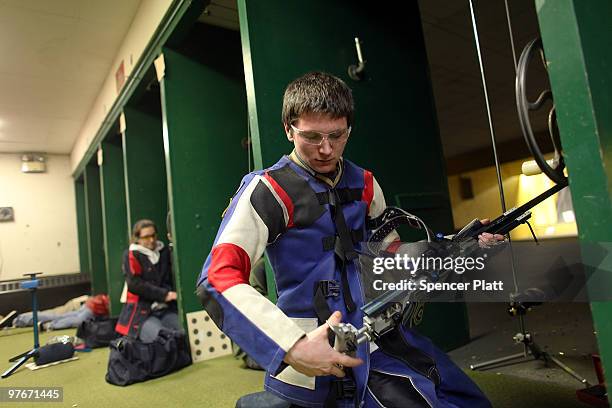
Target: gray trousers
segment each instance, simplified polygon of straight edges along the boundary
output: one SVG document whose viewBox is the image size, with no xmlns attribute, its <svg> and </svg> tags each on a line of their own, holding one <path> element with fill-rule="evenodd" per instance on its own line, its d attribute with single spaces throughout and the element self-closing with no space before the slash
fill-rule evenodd
<svg viewBox="0 0 612 408">
<path fill-rule="evenodd" d="M 183 330 L 179 325 L 177 313 L 173 311 L 159 310 L 160 311 L 155 311 L 145 320 L 140 329 L 139 338 L 142 342 L 149 343 L 153 342 L 162 328 L 166 328 L 176 330 Z"/>
<path fill-rule="evenodd" d="M 92 311 L 84 305 L 79 310 L 75 311 L 58 314 L 48 311 L 43 311 L 38 313 L 38 322 L 47 323 L 47 327 L 52 330 L 78 327 L 82 322 L 91 319 L 93 319 L 94 315 Z M 16 327 L 23 327 L 32 326 L 33 322 L 33 316 L 32 312 L 27 312 L 18 315 L 12 324 Z"/>
</svg>

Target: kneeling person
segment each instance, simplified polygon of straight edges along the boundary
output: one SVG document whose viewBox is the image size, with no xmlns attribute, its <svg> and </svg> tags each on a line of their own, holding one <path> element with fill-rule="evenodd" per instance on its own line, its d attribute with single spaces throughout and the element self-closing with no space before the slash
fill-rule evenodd
<svg viewBox="0 0 612 408">
<path fill-rule="evenodd" d="M 138 338 L 144 342 L 152 342 L 163 327 L 180 331 L 177 312 L 176 297 L 171 269 L 171 255 L 167 246 L 157 239 L 157 228 L 152 221 L 144 219 L 136 222 L 133 228 L 131 243 L 123 256 L 122 270 L 126 280 L 127 295 L 115 329 L 120 334 Z"/>
<path fill-rule="evenodd" d="M 211 252 L 206 261 L 198 283 L 202 303 L 217 325 L 267 370 L 265 389 L 297 406 L 436 407 L 490 407 L 488 400 L 469 378 L 426 338 L 403 326 L 387 335 L 382 350 L 373 344 L 360 344 L 355 358 L 336 352 L 329 344 L 327 322 L 337 324 L 341 318 L 357 327 L 362 327 L 363 315 L 360 308 L 364 303 L 362 285 L 355 263 L 357 244 L 367 238 L 366 220 L 380 215 L 386 206 L 382 191 L 372 173 L 343 158 L 353 122 L 353 101 L 351 91 L 343 81 L 331 75 L 316 72 L 307 74 L 289 84 L 284 95 L 282 119 L 286 136 L 294 146 L 293 152 L 268 169 L 253 172 L 244 177 L 225 214 Z M 249 270 L 265 251 L 274 270 L 279 302 L 275 306 L 249 285 Z"/>
</svg>

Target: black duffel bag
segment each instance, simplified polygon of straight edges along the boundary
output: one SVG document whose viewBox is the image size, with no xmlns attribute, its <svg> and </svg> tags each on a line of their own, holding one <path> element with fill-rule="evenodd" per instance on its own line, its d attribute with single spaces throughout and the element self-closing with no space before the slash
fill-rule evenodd
<svg viewBox="0 0 612 408">
<path fill-rule="evenodd" d="M 85 343 L 86 347 L 93 348 L 105 347 L 109 346 L 111 341 L 119 337 L 121 335 L 114 330 L 117 323 L 117 318 L 100 317 L 84 321 L 77 329 L 76 336 L 82 339 Z"/>
<path fill-rule="evenodd" d="M 45 345 L 39 348 L 35 351 L 34 358 L 35 364 L 39 366 L 71 358 L 74 356 L 74 348 L 72 343 L 68 342 L 59 342 Z"/>
<path fill-rule="evenodd" d="M 106 381 L 111 384 L 123 386 L 163 376 L 189 365 L 192 361 L 188 342 L 184 332 L 164 328 L 160 330 L 156 339 L 151 343 L 144 343 L 140 340 L 128 337 L 121 337 L 110 342 L 110 353 Z"/>
</svg>

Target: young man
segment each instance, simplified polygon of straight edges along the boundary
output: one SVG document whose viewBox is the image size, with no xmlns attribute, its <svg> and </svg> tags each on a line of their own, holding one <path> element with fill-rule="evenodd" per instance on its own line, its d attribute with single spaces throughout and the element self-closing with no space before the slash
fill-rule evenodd
<svg viewBox="0 0 612 408">
<path fill-rule="evenodd" d="M 358 327 L 362 326 L 363 292 L 355 261 L 357 245 L 367 237 L 366 220 L 380 215 L 386 206 L 382 190 L 371 173 L 343 158 L 353 122 L 353 101 L 351 91 L 343 81 L 326 73 L 313 72 L 296 79 L 285 90 L 282 118 L 287 139 L 294 144 L 293 152 L 268 169 L 253 172 L 244 177 L 225 214 L 211 252 L 206 261 L 198 283 L 202 303 L 217 325 L 267 370 L 265 389 L 295 405 L 307 407 L 339 406 L 396 407 L 490 407 L 489 402 L 471 380 L 428 340 L 409 329 L 402 327 L 385 336 L 388 349 L 379 349 L 374 343 L 360 345 L 356 359 L 337 352 L 330 346 L 327 321 L 331 324 L 347 321 Z M 249 271 L 265 250 L 274 270 L 279 301 L 274 305 L 249 285 Z"/>
</svg>

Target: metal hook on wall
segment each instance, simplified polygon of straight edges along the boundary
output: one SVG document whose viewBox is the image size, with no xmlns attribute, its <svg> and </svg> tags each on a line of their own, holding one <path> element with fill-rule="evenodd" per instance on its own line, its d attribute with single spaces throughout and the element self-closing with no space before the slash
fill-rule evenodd
<svg viewBox="0 0 612 408">
<path fill-rule="evenodd" d="M 350 78 L 356 81 L 360 81 L 364 78 L 365 65 L 366 63 L 363 58 L 360 41 L 358 37 L 355 37 L 355 44 L 358 60 L 358 65 L 350 65 L 348 68 L 348 74 Z"/>
</svg>

